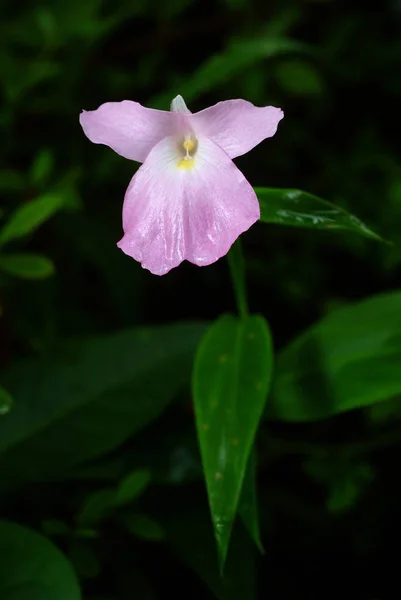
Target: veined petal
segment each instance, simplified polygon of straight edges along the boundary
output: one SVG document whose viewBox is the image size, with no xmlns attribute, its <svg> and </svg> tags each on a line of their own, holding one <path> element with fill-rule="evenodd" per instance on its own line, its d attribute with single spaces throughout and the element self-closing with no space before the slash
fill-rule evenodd
<svg viewBox="0 0 401 600">
<path fill-rule="evenodd" d="M 194 129 L 197 134 L 206 136 L 226 152 L 231 159 L 246 153 L 266 138 L 271 137 L 275 134 L 279 121 L 284 117 L 283 110 L 271 106 L 265 107 L 258 107 L 245 100 L 237 99 L 236 100 L 222 101 L 213 106 L 192 115 L 190 119 Z"/>
<path fill-rule="evenodd" d="M 146 108 L 136 102 L 127 100 L 120 102 L 108 102 L 101 105 L 96 111 L 83 111 L 80 116 L 80 122 L 86 136 L 94 143 L 107 145 L 123 157 L 140 162 L 144 161 L 153 147 L 164 138 L 173 134 L 179 125 L 177 115 L 171 112 Z"/>
<path fill-rule="evenodd" d="M 123 210 L 123 220 L 124 236 L 118 245 L 125 253 L 140 262 L 142 266 L 155 274 L 162 275 L 178 265 L 185 259 L 200 266 L 211 264 L 226 254 L 236 238 L 260 218 L 259 203 L 251 186 L 224 151 L 208 138 L 198 137 L 196 154 L 187 167 L 183 166 L 174 137 L 165 139 L 152 150 L 131 181 L 126 193 Z"/>
</svg>

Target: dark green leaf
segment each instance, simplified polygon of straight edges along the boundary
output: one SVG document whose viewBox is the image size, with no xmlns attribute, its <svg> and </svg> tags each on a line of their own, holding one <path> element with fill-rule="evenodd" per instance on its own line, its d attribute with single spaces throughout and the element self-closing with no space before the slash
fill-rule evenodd
<svg viewBox="0 0 401 600">
<path fill-rule="evenodd" d="M 193 380 L 193 389 L 197 427 L 214 528 L 218 546 L 221 568 L 225 561 L 231 529 L 237 508 L 247 463 L 270 384 L 273 357 L 270 335 L 266 322 L 262 317 L 252 316 L 242 319 L 224 316 L 211 326 L 201 342 L 196 359 Z"/>
<path fill-rule="evenodd" d="M 42 531 L 45 535 L 50 537 L 55 536 L 68 536 L 70 532 L 68 525 L 64 522 L 57 519 L 47 519 L 42 522 Z"/>
<path fill-rule="evenodd" d="M 61 208 L 63 202 L 62 197 L 48 194 L 26 203 L 16 209 L 0 232 L 0 245 L 10 241 L 24 236 L 31 233 L 52 216 L 56 212 Z"/>
<path fill-rule="evenodd" d="M 9 194 L 11 193 L 20 192 L 24 189 L 26 184 L 24 176 L 20 171 L 8 169 L 0 169 L 0 192 Z"/>
<path fill-rule="evenodd" d="M 367 485 L 373 478 L 373 471 L 370 465 L 365 462 L 351 460 L 346 457 L 327 456 L 323 458 L 313 457 L 304 463 L 304 468 L 308 475 L 316 481 L 323 484 L 327 487 L 327 495 L 326 506 L 328 511 L 332 513 L 339 513 L 344 512 L 350 509 L 356 504 Z"/>
<path fill-rule="evenodd" d="M 14 365 L 10 371 L 2 374 L 3 381 L 13 395 L 15 402 L 13 411 L 0 424 L 0 485 L 6 485 L 7 481 L 35 480 L 50 477 L 62 478 L 65 469 L 114 448 L 158 416 L 185 386 L 189 380 L 195 348 L 205 326 L 199 323 L 185 323 L 161 327 L 128 330 L 115 334 L 82 341 L 54 354 L 51 358 Z"/>
<path fill-rule="evenodd" d="M 265 35 L 247 40 L 235 41 L 220 54 L 215 54 L 204 63 L 193 73 L 179 84 L 180 93 L 187 102 L 211 90 L 223 85 L 262 60 L 269 59 L 281 54 L 304 51 L 306 46 L 293 40 L 282 37 L 274 39 Z M 151 103 L 153 107 L 166 109 L 175 94 L 168 92 L 154 99 Z"/>
<path fill-rule="evenodd" d="M 11 395 L 4 388 L 0 386 L 0 417 L 9 413 L 11 409 L 12 408 L 13 402 Z"/>
<path fill-rule="evenodd" d="M 149 484 L 151 479 L 151 473 L 146 470 L 137 470 L 126 476 L 120 483 L 116 491 L 115 500 L 116 504 L 121 505 L 127 504 L 136 499 L 146 488 Z"/>
<path fill-rule="evenodd" d="M 344 230 L 356 232 L 366 237 L 381 240 L 381 238 L 367 227 L 356 217 L 348 213 L 343 209 L 333 204 L 308 193 L 299 190 L 275 188 L 254 188 L 260 203 L 262 222 L 299 227 L 303 227 L 322 230 Z"/>
<path fill-rule="evenodd" d="M 52 275 L 55 269 L 52 261 L 46 257 L 34 254 L 27 254 L 20 253 L 16 254 L 0 255 L 0 269 L 16 277 L 26 279 L 43 279 Z"/>
<path fill-rule="evenodd" d="M 256 452 L 254 449 L 250 455 L 245 473 L 243 484 L 238 507 L 238 511 L 250 535 L 258 548 L 260 552 L 264 553 L 260 532 L 259 518 L 257 502 L 256 481 Z"/>
<path fill-rule="evenodd" d="M 210 521 L 205 511 L 191 510 L 190 512 L 180 511 L 180 514 L 172 518 L 165 524 L 168 540 L 181 559 L 193 569 L 212 591 L 215 597 L 221 600 L 252 600 L 256 598 L 253 545 L 243 527 L 235 527 L 229 549 L 224 575 L 219 572 L 214 540 Z M 201 589 L 201 597 L 206 597 L 206 589 L 203 595 Z"/>
<path fill-rule="evenodd" d="M 161 525 L 147 515 L 134 513 L 134 514 L 124 515 L 122 521 L 125 528 L 132 534 L 142 539 L 150 541 L 161 541 L 165 536 L 165 532 Z"/>
<path fill-rule="evenodd" d="M 71 561 L 80 577 L 87 579 L 92 579 L 98 577 L 101 571 L 101 565 L 94 551 L 88 543 L 81 540 L 74 539 L 70 544 L 68 555 Z"/>
<path fill-rule="evenodd" d="M 389 400 L 401 393 L 401 293 L 397 292 L 372 298 L 332 312 L 319 323 L 301 335 L 279 354 L 271 395 L 265 408 L 269 417 L 292 421 L 301 421 L 325 419 L 335 414 Z"/>
<path fill-rule="evenodd" d="M 324 91 L 324 83 L 319 73 L 315 67 L 307 62 L 296 59 L 291 59 L 279 63 L 276 68 L 276 76 L 281 87 L 290 94 L 295 94 L 309 96 L 321 95 Z"/>
<path fill-rule="evenodd" d="M 0 597 L 5 600 L 80 600 L 81 596 L 77 580 L 71 565 L 59 550 L 47 539 L 38 533 L 14 523 L 1 521 L 0 526 Z"/>
<path fill-rule="evenodd" d="M 88 495 L 85 500 L 76 518 L 77 525 L 81 527 L 83 526 L 92 525 L 97 523 L 110 515 L 114 508 L 115 492 L 113 489 L 101 489 L 103 490 L 98 490 Z"/>
<path fill-rule="evenodd" d="M 46 183 L 50 176 L 54 165 L 54 160 L 52 152 L 43 148 L 38 154 L 35 158 L 33 163 L 31 169 L 29 177 L 31 184 L 36 187 L 39 187 Z"/>
</svg>

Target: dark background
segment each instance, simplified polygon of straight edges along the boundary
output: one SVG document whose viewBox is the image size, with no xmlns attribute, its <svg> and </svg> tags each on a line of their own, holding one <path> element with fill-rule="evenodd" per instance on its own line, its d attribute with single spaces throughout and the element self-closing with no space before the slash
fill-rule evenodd
<svg viewBox="0 0 401 600">
<path fill-rule="evenodd" d="M 136 326 L 192 320 L 211 320 L 236 309 L 225 259 L 205 269 L 186 263 L 161 278 L 150 274 L 115 247 L 121 236 L 121 211 L 124 192 L 137 166 L 102 146 L 91 145 L 80 129 L 78 118 L 81 109 L 94 109 L 104 102 L 131 99 L 148 106 L 167 109 L 172 98 L 181 92 L 192 112 L 229 98 L 244 98 L 256 104 L 280 106 L 286 113 L 276 135 L 236 162 L 253 186 L 299 188 L 334 202 L 357 215 L 393 245 L 379 244 L 352 234 L 318 232 L 258 223 L 243 236 L 251 311 L 262 313 L 270 322 L 277 350 L 329 311 L 343 304 L 400 287 L 401 182 L 399 121 L 401 82 L 401 2 L 389 0 L 374 4 L 342 0 L 234 0 L 206 1 L 170 0 L 82 0 L 35 2 L 3 3 L 0 36 L 1 108 L 0 112 L 1 208 L 7 215 L 18 205 L 50 191 L 64 197 L 64 207 L 33 235 L 15 243 L 14 249 L 42 253 L 54 260 L 56 275 L 45 280 L 31 282 L 1 275 L 0 366 L 6 369 L 26 357 L 51 356 L 54 347 L 71 337 L 97 335 Z M 390 590 L 400 525 L 399 443 L 370 444 L 386 430 L 369 430 L 358 411 L 325 422 L 299 425 L 265 424 L 261 427 L 259 486 L 265 557 L 259 557 L 238 526 L 238 557 L 232 558 L 236 575 L 244 571 L 244 582 L 254 568 L 259 591 L 253 595 L 248 583 L 225 592 L 226 597 L 317 598 L 392 598 L 398 592 Z M 191 526 L 203 533 L 210 528 L 195 439 L 190 394 L 186 394 L 157 420 L 113 453 L 122 473 L 137 464 L 157 470 L 158 476 L 141 501 L 144 510 L 168 526 L 167 542 L 134 541 L 105 523 L 101 539 L 89 544 L 102 570 L 90 575 L 80 568 L 86 599 L 123 600 L 127 598 L 209 598 L 210 567 L 195 555 L 213 556 L 212 540 L 189 533 Z M 37 527 L 50 515 L 69 521 L 76 498 L 93 485 L 84 478 L 57 484 L 34 484 L 3 499 L 3 516 Z M 328 441 L 338 448 L 363 440 L 365 453 L 325 453 Z M 264 451 L 264 437 L 274 435 L 284 442 L 278 457 Z M 171 460 L 178 461 L 183 474 L 175 485 L 171 479 Z M 44 153 L 49 165 L 34 177 L 35 164 Z M 307 452 L 301 443 L 304 439 L 311 443 Z M 68 543 L 59 541 L 68 554 Z"/>
</svg>

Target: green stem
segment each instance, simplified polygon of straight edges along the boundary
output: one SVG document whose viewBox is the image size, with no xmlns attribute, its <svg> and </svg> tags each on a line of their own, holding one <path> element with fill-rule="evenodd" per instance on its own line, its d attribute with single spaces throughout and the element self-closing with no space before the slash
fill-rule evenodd
<svg viewBox="0 0 401 600">
<path fill-rule="evenodd" d="M 239 238 L 231 248 L 228 254 L 228 260 L 231 278 L 232 280 L 239 315 L 243 318 L 248 317 L 248 310 L 246 293 L 245 274 L 245 265 L 241 242 Z"/>
</svg>

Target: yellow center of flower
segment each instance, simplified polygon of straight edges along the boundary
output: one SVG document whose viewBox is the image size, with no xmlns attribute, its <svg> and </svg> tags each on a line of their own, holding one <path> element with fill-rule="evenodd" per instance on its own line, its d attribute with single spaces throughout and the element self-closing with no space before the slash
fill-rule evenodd
<svg viewBox="0 0 401 600">
<path fill-rule="evenodd" d="M 184 137 L 183 141 L 181 142 L 179 147 L 182 158 L 179 159 L 178 164 L 178 168 L 186 170 L 190 170 L 194 167 L 195 161 L 194 156 L 197 152 L 198 142 L 196 138 L 192 133 L 187 133 Z"/>
</svg>

